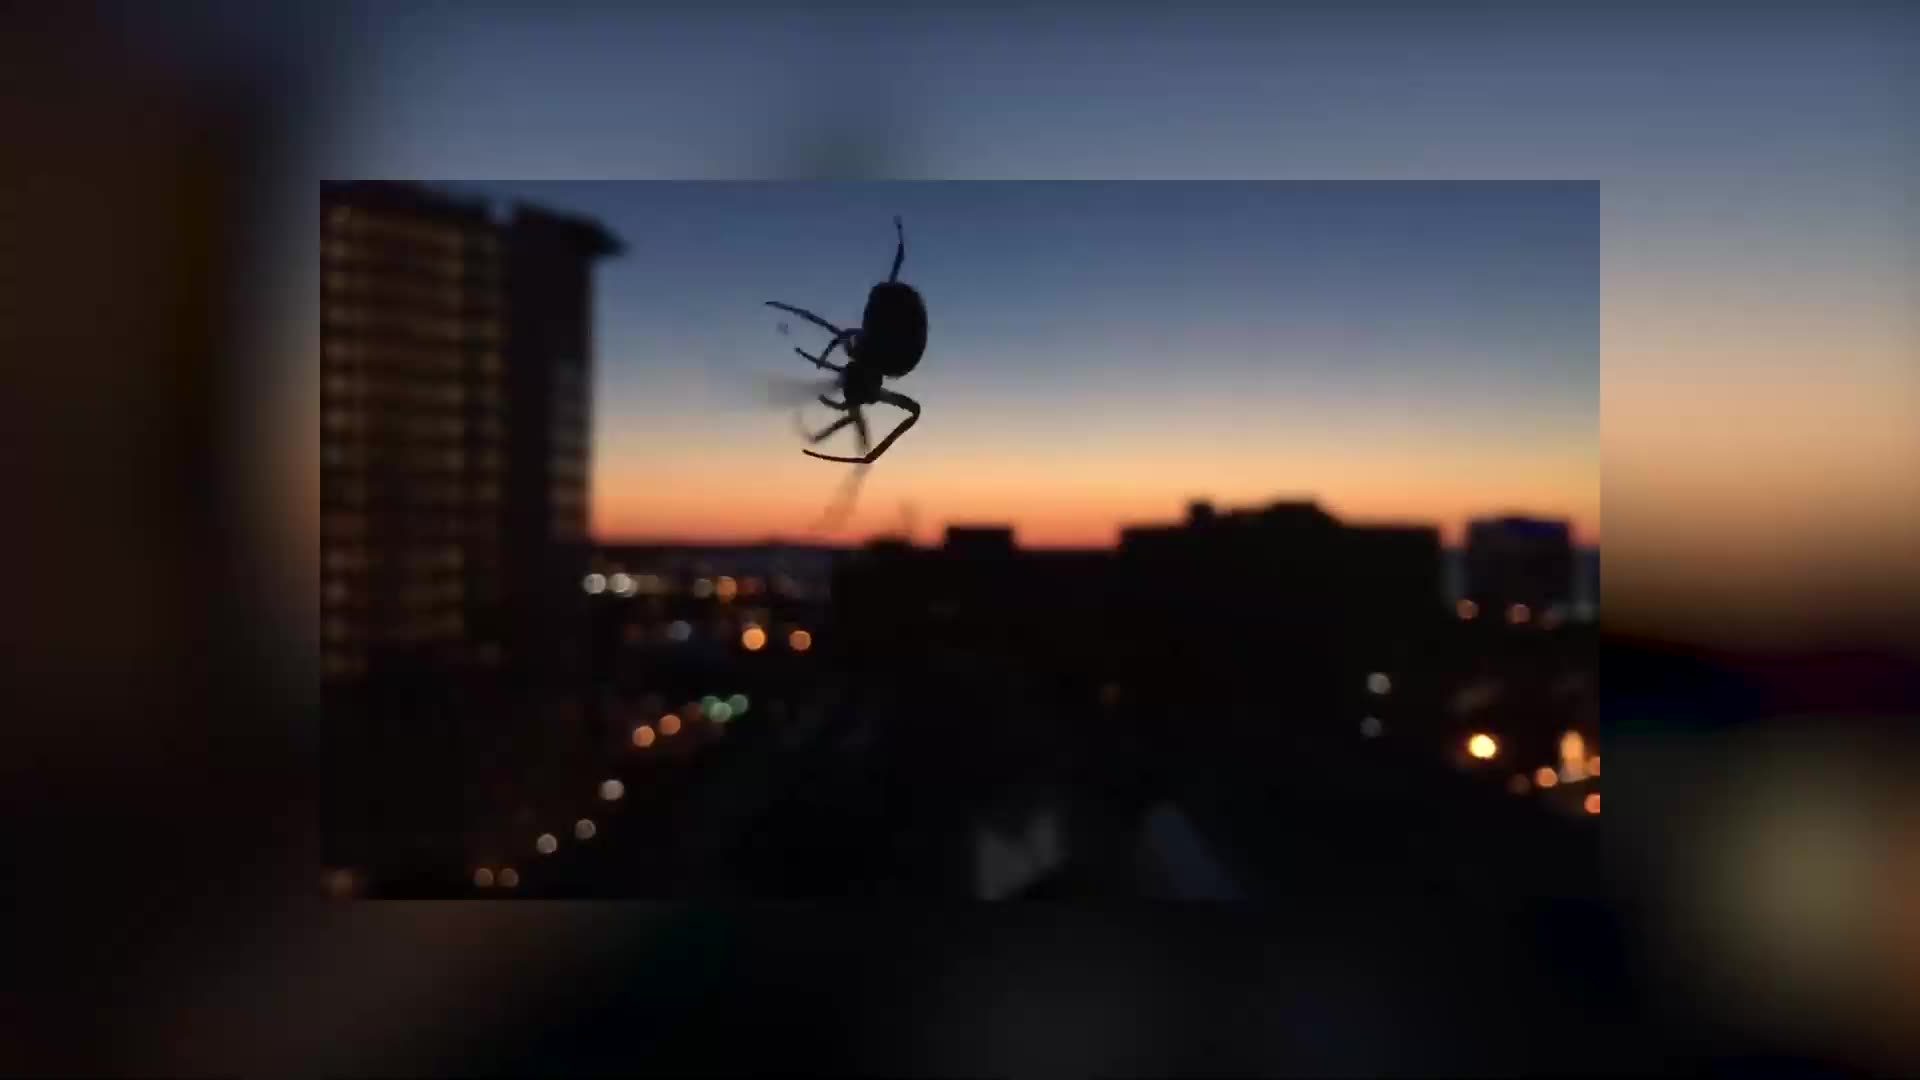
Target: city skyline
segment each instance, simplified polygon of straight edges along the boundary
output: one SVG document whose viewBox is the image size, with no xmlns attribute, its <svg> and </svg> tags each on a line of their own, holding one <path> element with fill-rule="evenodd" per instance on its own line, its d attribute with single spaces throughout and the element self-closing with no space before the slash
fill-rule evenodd
<svg viewBox="0 0 1920 1080">
<path fill-rule="evenodd" d="M 1311 498 L 1345 521 L 1429 523 L 1457 545 L 1469 519 L 1511 512 L 1568 519 L 1581 545 L 1598 544 L 1598 186 L 1587 183 L 1216 183 L 744 184 L 655 182 L 532 182 L 444 185 L 453 194 L 544 206 L 593 218 L 631 242 L 628 253 L 596 270 L 592 532 L 597 541 L 848 543 L 900 529 L 910 507 L 916 540 L 936 538 L 948 524 L 1011 523 L 1025 547 L 1106 547 L 1129 525 L 1177 517 L 1194 498 L 1242 506 Z M 767 408 L 766 382 L 812 375 L 792 346 L 818 347 L 813 328 L 759 305 L 776 298 L 852 323 L 868 286 L 886 275 L 896 211 L 907 221 L 904 278 L 928 295 L 933 330 L 926 362 L 900 386 L 926 405 L 924 420 L 867 478 L 856 510 L 837 530 L 813 530 L 847 474 L 801 456 L 791 410 Z"/>
</svg>

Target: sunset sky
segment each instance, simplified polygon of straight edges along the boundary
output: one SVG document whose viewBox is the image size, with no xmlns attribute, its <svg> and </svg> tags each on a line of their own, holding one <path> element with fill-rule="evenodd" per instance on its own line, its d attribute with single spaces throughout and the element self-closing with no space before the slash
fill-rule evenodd
<svg viewBox="0 0 1920 1080">
<path fill-rule="evenodd" d="M 928 297 L 932 330 L 923 366 L 897 387 L 923 402 L 925 417 L 869 474 L 856 512 L 835 539 L 896 527 L 908 502 L 923 538 L 951 522 L 1009 521 L 1029 545 L 1110 544 L 1120 524 L 1174 517 L 1192 495 L 1235 504 L 1314 495 L 1343 518 L 1434 522 L 1452 539 L 1467 516 L 1512 509 L 1572 518 L 1582 540 L 1598 540 L 1598 186 L 1590 183 L 1021 182 L 845 184 L 541 182 L 455 186 L 461 193 L 524 199 L 599 218 L 630 245 L 598 270 L 594 525 L 601 538 L 807 538 L 848 468 L 802 457 L 791 412 L 764 405 L 764 376 L 812 374 L 790 346 L 819 347 L 825 333 L 761 305 L 773 298 L 812 308 L 841 325 L 857 324 L 867 288 L 886 276 L 893 250 L 892 214 L 905 217 L 909 252 L 903 275 Z M 875 413 L 876 437 L 900 416 L 885 408 Z M 808 422 L 820 427 L 833 416 L 816 405 Z"/>
<path fill-rule="evenodd" d="M 1836 625 L 1871 611 L 1907 619 L 1920 578 L 1920 431 L 1920 215 L 1913 212 L 1920 167 L 1920 9 L 1890 0 L 1724 5 L 1347 3 L 1178 7 L 626 7 L 571 4 L 230 6 L 214 49 L 271 48 L 283 70 L 309 69 L 319 91 L 279 191 L 277 242 L 296 252 L 280 286 L 301 378 L 283 392 L 306 423 L 273 422 L 286 462 L 317 475 L 317 244 L 311 209 L 318 178 L 717 179 L 836 176 L 947 179 L 1593 180 L 1599 182 L 1599 455 L 1607 512 L 1607 612 L 1620 625 L 1683 625 L 1713 637 L 1742 627 Z M 692 264 L 737 289 L 703 354 L 623 359 L 613 325 L 603 339 L 602 493 L 650 460 L 675 464 L 601 509 L 603 527 L 677 531 L 667 507 L 717 523 L 732 497 L 757 501 L 769 523 L 807 520 L 832 494 L 831 466 L 800 457 L 785 417 L 746 406 L 753 371 L 780 371 L 787 344 L 758 311 L 759 288 L 851 315 L 867 281 L 885 272 L 892 212 L 907 214 L 917 242 L 909 268 L 933 302 L 934 350 L 905 387 L 927 403 L 927 419 L 873 470 L 857 525 L 891 524 L 912 498 L 925 534 L 945 516 L 1013 517 L 1030 539 L 1106 530 L 1118 518 L 1174 516 L 1187 493 L 1233 500 L 1309 488 L 1353 516 L 1443 514 L 1445 484 L 1411 484 L 1386 438 L 1345 443 L 1335 464 L 1303 451 L 1274 457 L 1258 477 L 1182 464 L 1180 454 L 1237 464 L 1247 458 L 1206 451 L 1241 435 L 1244 406 L 1197 439 L 1194 400 L 1218 406 L 1232 380 L 1186 380 L 1178 411 L 1140 408 L 1150 382 L 1063 362 L 1065 345 L 1026 382 L 966 375 L 980 342 L 1011 372 L 1010 314 L 960 320 L 979 258 L 941 279 L 956 251 L 936 208 L 863 204 L 832 213 L 839 231 L 804 234 L 820 268 L 790 272 L 792 225 L 769 220 L 765 244 L 731 220 L 716 243 L 731 269 Z M 1598 529 L 1590 454 L 1572 437 L 1499 460 L 1536 462 L 1537 475 L 1507 491 L 1462 495 L 1547 510 L 1559 498 L 1587 533 Z M 1325 434 L 1359 409 L 1284 407 L 1292 392 L 1263 395 L 1276 410 L 1259 443 L 1332 446 Z M 688 407 L 646 411 L 656 425 L 616 426 L 623 363 L 659 364 L 680 376 L 654 393 Z M 1070 432 L 1058 402 L 1118 400 L 1139 440 Z M 1258 344 L 1272 371 L 1327 351 L 1291 332 Z M 1458 431 L 1523 444 L 1539 417 L 1506 417 L 1497 426 L 1463 418 Z M 634 233 L 635 255 L 607 266 L 601 294 L 613 298 L 624 273 L 649 273 L 649 236 Z M 1464 434 L 1433 449 L 1427 474 L 1462 483 L 1474 472 L 1437 466 L 1474 443 Z M 642 297 L 633 318 L 686 319 L 654 332 L 682 334 L 694 322 Z M 990 441 L 981 395 L 999 402 L 1013 437 Z M 150 41 L 183 20 L 171 5 L 143 16 Z M 1118 349 L 1123 332 L 1098 326 L 1080 347 Z M 287 504 L 314 519 L 317 479 Z M 1148 267 L 1101 267 L 1097 275 L 1141 281 Z M 989 259 L 995 274 L 1030 283 L 1022 269 Z M 1273 289 L 1275 305 L 1314 291 Z M 1382 383 L 1348 383 L 1348 402 Z"/>
</svg>

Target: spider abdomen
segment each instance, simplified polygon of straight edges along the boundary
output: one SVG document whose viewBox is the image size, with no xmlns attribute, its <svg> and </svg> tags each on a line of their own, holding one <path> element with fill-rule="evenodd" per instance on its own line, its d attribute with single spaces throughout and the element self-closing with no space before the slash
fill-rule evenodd
<svg viewBox="0 0 1920 1080">
<path fill-rule="evenodd" d="M 903 283 L 887 282 L 874 286 L 869 295 L 862 321 L 859 344 L 861 359 L 889 377 L 904 376 L 913 370 L 924 353 L 927 341 L 928 325 L 925 305 L 917 290 Z"/>
</svg>

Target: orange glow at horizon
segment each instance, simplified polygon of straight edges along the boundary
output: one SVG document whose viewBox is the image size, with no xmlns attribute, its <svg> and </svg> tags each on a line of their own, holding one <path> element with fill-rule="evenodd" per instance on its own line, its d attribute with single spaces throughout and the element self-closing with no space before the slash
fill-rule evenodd
<svg viewBox="0 0 1920 1080">
<path fill-rule="evenodd" d="M 1191 499 L 1208 499 L 1224 509 L 1306 497 L 1349 524 L 1402 523 L 1433 525 L 1449 547 L 1463 543 L 1468 520 L 1512 512 L 1570 520 L 1577 545 L 1598 546 L 1600 536 L 1598 463 L 1552 484 L 1433 485 L 1423 476 L 1354 487 L 1271 481 L 1201 487 L 1169 481 L 1129 483 L 1126 462 L 1115 462 L 1109 482 L 1089 486 L 1082 475 L 1062 475 L 1057 489 L 1030 477 L 1020 481 L 990 467 L 967 479 L 956 470 L 903 467 L 890 477 L 871 476 L 853 513 L 838 530 L 814 531 L 840 480 L 836 474 L 769 469 L 766 481 L 743 488 L 742 478 L 755 474 L 752 462 L 715 461 L 678 480 L 666 480 L 635 462 L 610 462 L 596 471 L 591 528 L 596 539 L 736 543 L 781 538 L 845 544 L 899 531 L 903 502 L 916 508 L 916 541 L 935 541 L 949 524 L 992 522 L 1012 524 L 1023 547 L 1105 547 L 1116 545 L 1122 527 L 1178 522 Z"/>
</svg>

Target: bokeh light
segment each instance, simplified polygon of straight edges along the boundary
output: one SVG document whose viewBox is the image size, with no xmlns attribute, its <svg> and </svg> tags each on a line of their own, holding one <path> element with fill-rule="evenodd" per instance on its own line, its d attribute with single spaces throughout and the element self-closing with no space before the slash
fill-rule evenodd
<svg viewBox="0 0 1920 1080">
<path fill-rule="evenodd" d="M 1483 733 L 1475 733 L 1469 737 L 1466 744 L 1468 753 L 1475 759 L 1484 760 L 1489 760 L 1496 756 L 1498 749 L 1497 741 L 1490 735 Z"/>
<path fill-rule="evenodd" d="M 659 731 L 666 736 L 676 735 L 681 730 L 682 724 L 680 716 L 671 712 L 661 716 L 659 723 Z"/>
<path fill-rule="evenodd" d="M 812 645 L 812 635 L 806 629 L 796 629 L 791 631 L 788 637 L 789 647 L 796 652 L 806 652 Z"/>
<path fill-rule="evenodd" d="M 624 783 L 618 779 L 611 778 L 602 782 L 599 788 L 600 799 L 611 802 L 620 800 L 624 794 Z"/>
<path fill-rule="evenodd" d="M 708 716 L 714 723 L 725 724 L 733 718 L 733 712 L 728 702 L 717 702 Z"/>
<path fill-rule="evenodd" d="M 1558 776 L 1552 768 L 1544 766 L 1536 770 L 1533 778 L 1536 785 L 1541 788 L 1552 788 L 1558 783 Z"/>
<path fill-rule="evenodd" d="M 733 716 L 738 717 L 746 714 L 750 704 L 749 698 L 744 694 L 736 693 L 728 698 L 727 704 Z"/>
<path fill-rule="evenodd" d="M 715 583 L 714 590 L 716 598 L 723 603 L 731 602 L 738 595 L 739 589 L 737 581 L 729 576 L 721 576 Z"/>
<path fill-rule="evenodd" d="M 758 626 L 749 626 L 741 633 L 741 644 L 748 651 L 758 651 L 765 645 L 767 637 L 766 632 Z"/>
<path fill-rule="evenodd" d="M 636 590 L 636 585 L 634 579 L 626 573 L 614 573 L 608 580 L 608 587 L 616 594 L 622 596 L 632 596 Z"/>
<path fill-rule="evenodd" d="M 1459 618 L 1463 620 L 1471 620 L 1477 617 L 1479 610 L 1478 604 L 1471 600 L 1463 599 L 1456 605 L 1456 611 Z"/>
<path fill-rule="evenodd" d="M 1392 686 L 1391 680 L 1387 674 L 1380 672 L 1374 672 L 1367 677 L 1367 687 L 1370 692 L 1376 695 L 1385 695 L 1391 692 Z"/>
<path fill-rule="evenodd" d="M 707 599 L 713 594 L 714 588 L 712 581 L 703 577 L 695 579 L 691 587 L 692 595 L 697 599 Z"/>
<path fill-rule="evenodd" d="M 1360 723 L 1360 732 L 1363 737 L 1371 739 L 1380 737 L 1384 731 L 1384 725 L 1378 717 L 1372 716 L 1366 716 Z"/>
<path fill-rule="evenodd" d="M 1577 731 L 1569 730 L 1562 735 L 1559 745 L 1561 764 L 1560 775 L 1562 780 L 1568 782 L 1577 782 L 1585 779 L 1587 757 L 1584 737 Z"/>
<path fill-rule="evenodd" d="M 581 841 L 591 840 L 597 834 L 597 827 L 591 819 L 583 818 L 575 822 L 574 833 L 577 839 Z"/>
<path fill-rule="evenodd" d="M 590 595 L 604 592 L 608 584 L 607 578 L 603 575 L 598 573 L 590 573 L 583 578 L 582 585 L 583 590 Z"/>
<path fill-rule="evenodd" d="M 1527 604 L 1521 603 L 1515 603 L 1510 606 L 1507 613 L 1509 622 L 1516 625 L 1527 623 L 1531 617 L 1531 611 Z"/>
<path fill-rule="evenodd" d="M 1524 774 L 1516 773 L 1509 780 L 1507 786 L 1508 791 L 1515 795 L 1525 795 L 1531 788 L 1531 782 Z"/>
<path fill-rule="evenodd" d="M 675 620 L 668 625 L 667 634 L 672 641 L 684 643 L 690 639 L 692 630 L 691 626 L 686 620 Z"/>
<path fill-rule="evenodd" d="M 493 871 L 486 867 L 479 867 L 474 874 L 474 884 L 480 888 L 489 888 L 494 885 L 495 879 Z"/>
<path fill-rule="evenodd" d="M 503 888 L 516 888 L 521 880 L 515 868 L 508 867 L 502 869 L 498 876 L 498 882 Z"/>
<path fill-rule="evenodd" d="M 1591 815 L 1599 815 L 1601 808 L 1600 792 L 1592 792 L 1587 795 L 1582 803 L 1586 812 Z M 1633 816 L 1629 812 L 1629 817 Z"/>
<path fill-rule="evenodd" d="M 540 854 L 549 855 L 556 851 L 558 845 L 557 838 L 549 833 L 543 833 L 537 839 L 535 845 L 536 849 Z"/>
<path fill-rule="evenodd" d="M 653 726 L 643 724 L 636 728 L 632 737 L 632 741 L 635 746 L 641 748 L 649 747 L 654 743 L 656 736 Z"/>
<path fill-rule="evenodd" d="M 707 695 L 702 697 L 698 706 L 701 717 L 711 717 L 716 706 L 720 704 L 721 699 L 715 695 Z"/>
</svg>

